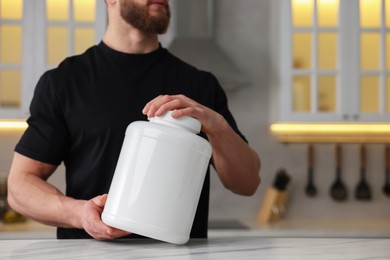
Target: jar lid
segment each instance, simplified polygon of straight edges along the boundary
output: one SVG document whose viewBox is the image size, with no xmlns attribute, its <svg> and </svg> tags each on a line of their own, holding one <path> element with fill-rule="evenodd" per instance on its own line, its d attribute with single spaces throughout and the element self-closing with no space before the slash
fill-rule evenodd
<svg viewBox="0 0 390 260">
<path fill-rule="evenodd" d="M 185 116 L 178 118 L 173 118 L 171 114 L 172 114 L 173 111 L 169 111 L 167 112 L 161 116 L 149 118 L 148 119 L 150 122 L 157 123 L 170 126 L 175 127 L 183 128 L 196 134 L 198 134 L 199 133 L 201 129 L 201 125 L 200 121 L 192 117 L 186 116 Z"/>
</svg>

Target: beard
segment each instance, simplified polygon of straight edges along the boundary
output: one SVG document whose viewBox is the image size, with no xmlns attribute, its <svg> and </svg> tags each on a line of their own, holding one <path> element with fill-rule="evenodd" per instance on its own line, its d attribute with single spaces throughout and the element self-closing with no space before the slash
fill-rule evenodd
<svg viewBox="0 0 390 260">
<path fill-rule="evenodd" d="M 158 34 L 162 34 L 166 32 L 169 24 L 170 18 L 170 10 L 169 6 L 166 6 L 165 11 L 158 12 L 158 15 L 150 15 L 149 12 L 148 7 L 150 3 L 150 0 L 148 0 L 146 5 L 141 5 L 130 0 L 121 0 L 120 3 L 120 14 L 123 19 L 129 24 L 139 30 L 145 33 Z"/>
</svg>

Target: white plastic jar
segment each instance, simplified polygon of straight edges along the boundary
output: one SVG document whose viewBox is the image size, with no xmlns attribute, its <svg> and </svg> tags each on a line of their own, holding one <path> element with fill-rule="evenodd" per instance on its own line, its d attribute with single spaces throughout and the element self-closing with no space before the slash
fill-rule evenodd
<svg viewBox="0 0 390 260">
<path fill-rule="evenodd" d="M 174 120 L 170 111 L 160 117 L 149 118 L 149 121 L 137 121 L 132 123 L 127 127 L 126 134 L 110 188 L 107 201 L 102 214 L 102 221 L 110 226 L 152 238 L 176 244 L 183 244 L 188 241 L 208 165 L 211 157 L 211 146 L 205 139 L 197 135 L 202 127 L 199 121 L 191 117 L 184 117 Z"/>
</svg>

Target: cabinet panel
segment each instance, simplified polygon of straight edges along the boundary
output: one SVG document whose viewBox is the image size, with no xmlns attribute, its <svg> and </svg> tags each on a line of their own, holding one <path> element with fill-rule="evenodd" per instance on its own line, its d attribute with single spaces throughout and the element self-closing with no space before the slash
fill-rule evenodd
<svg viewBox="0 0 390 260">
<path fill-rule="evenodd" d="M 69 0 L 46 0 L 46 16 L 48 21 L 67 21 L 69 18 Z"/>
<path fill-rule="evenodd" d="M 380 84 L 379 77 L 375 76 L 365 76 L 360 78 L 360 112 L 365 113 L 376 113 L 380 112 Z"/>
<path fill-rule="evenodd" d="M 339 5 L 338 0 L 319 0 L 317 1 L 318 19 L 318 26 L 321 27 L 338 27 L 339 23 Z"/>
<path fill-rule="evenodd" d="M 22 50 L 22 25 L 0 25 L 0 62 L 3 64 L 21 64 Z"/>
<path fill-rule="evenodd" d="M 46 64 L 54 66 L 58 64 L 67 56 L 68 52 L 68 30 L 66 27 L 56 26 L 49 26 L 47 29 L 46 36 L 47 40 L 46 45 L 47 49 L 46 50 L 46 58 L 47 56 Z"/>
<path fill-rule="evenodd" d="M 281 9 L 282 28 L 280 37 L 282 52 L 280 65 L 282 90 L 281 115 L 281 121 L 302 122 L 390 122 L 390 89 L 389 85 L 390 65 L 390 0 L 352 0 L 348 1 L 332 0 L 284 0 Z"/>
<path fill-rule="evenodd" d="M 381 43 L 380 34 L 378 33 L 361 33 L 360 40 L 360 66 L 361 70 L 379 70 L 380 68 L 380 63 Z"/>
<path fill-rule="evenodd" d="M 18 70 L 2 70 L 0 73 L 0 107 L 7 108 L 19 108 L 21 104 L 21 72 Z"/>
<path fill-rule="evenodd" d="M 78 28 L 74 29 L 74 54 L 80 54 L 86 50 L 86 49 L 94 44 L 95 40 L 95 30 L 90 28 Z"/>
<path fill-rule="evenodd" d="M 361 20 L 360 18 L 361 27 L 366 28 L 370 28 L 375 27 L 377 28 L 381 26 L 381 18 L 382 0 L 360 0 L 360 14 Z"/>
<path fill-rule="evenodd" d="M 0 0 L 0 111 L 5 109 L 9 111 L 13 114 L 18 113 L 20 109 L 22 101 L 22 79 L 23 31 L 23 0 Z"/>
<path fill-rule="evenodd" d="M 77 22 L 88 22 L 92 23 L 95 21 L 96 13 L 96 0 L 73 0 L 73 8 L 74 20 Z"/>
<path fill-rule="evenodd" d="M 338 38 L 336 33 L 319 33 L 318 38 L 318 68 L 321 70 L 333 70 L 337 69 L 337 46 Z"/>
<path fill-rule="evenodd" d="M 336 78 L 333 76 L 321 76 L 319 77 L 318 78 L 318 89 L 317 94 L 318 92 L 317 100 L 318 98 L 318 103 L 317 101 L 318 106 L 317 110 L 320 112 L 331 113 L 335 113 L 336 111 L 337 96 L 336 89 L 337 84 L 336 82 Z"/>
<path fill-rule="evenodd" d="M 311 67 L 312 41 L 312 37 L 310 33 L 294 33 L 293 38 L 293 67 L 296 69 L 310 69 Z"/>
<path fill-rule="evenodd" d="M 308 0 L 304 1 L 300 0 L 292 0 L 292 22 L 293 26 L 298 27 L 308 27 L 312 26 L 313 16 L 313 14 L 314 0 Z"/>
<path fill-rule="evenodd" d="M 310 112 L 311 110 L 311 81 L 310 77 L 304 76 L 295 76 L 293 79 L 293 101 L 292 106 L 293 104 L 292 110 L 295 112 Z"/>
<path fill-rule="evenodd" d="M 0 19 L 7 20 L 21 20 L 23 15 L 23 0 L 0 0 Z"/>
<path fill-rule="evenodd" d="M 100 41 L 105 31 L 106 23 L 105 2 L 98 0 L 0 0 L 0 118 L 27 118 L 28 110 L 36 83 L 44 71 L 55 67 L 66 57 L 84 52 L 87 48 Z"/>
<path fill-rule="evenodd" d="M 390 77 L 386 77 L 386 90 L 385 94 L 386 106 L 386 112 L 390 113 Z"/>
</svg>

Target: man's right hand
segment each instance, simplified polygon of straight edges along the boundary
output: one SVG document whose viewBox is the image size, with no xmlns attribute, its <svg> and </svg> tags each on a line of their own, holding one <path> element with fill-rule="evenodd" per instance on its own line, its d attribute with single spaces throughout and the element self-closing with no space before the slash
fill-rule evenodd
<svg viewBox="0 0 390 260">
<path fill-rule="evenodd" d="M 103 223 L 101 219 L 101 215 L 107 198 L 107 193 L 93 198 L 91 200 L 85 201 L 81 215 L 81 224 L 83 229 L 90 235 L 94 238 L 98 240 L 108 240 L 117 238 L 125 236 L 130 234 L 129 232 L 117 229 L 109 226 Z"/>
</svg>

